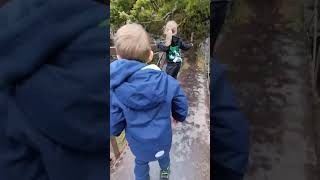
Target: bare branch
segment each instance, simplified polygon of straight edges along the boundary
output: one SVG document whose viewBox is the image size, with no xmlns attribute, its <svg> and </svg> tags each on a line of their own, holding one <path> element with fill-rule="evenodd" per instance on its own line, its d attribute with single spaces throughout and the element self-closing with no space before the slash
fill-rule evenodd
<svg viewBox="0 0 320 180">
<path fill-rule="evenodd" d="M 177 6 L 175 3 L 175 7 L 169 12 L 162 17 L 163 18 L 151 20 L 150 21 L 140 22 L 138 23 L 145 24 L 149 24 L 153 22 L 166 21 L 167 21 L 170 16 L 171 15 L 177 10 Z"/>
</svg>

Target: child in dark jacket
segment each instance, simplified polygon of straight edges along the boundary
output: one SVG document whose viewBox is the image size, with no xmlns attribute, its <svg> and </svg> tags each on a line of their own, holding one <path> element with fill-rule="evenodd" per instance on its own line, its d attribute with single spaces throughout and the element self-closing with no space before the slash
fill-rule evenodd
<svg viewBox="0 0 320 180">
<path fill-rule="evenodd" d="M 166 73 L 170 75 L 176 79 L 180 69 L 182 61 L 180 50 L 180 49 L 185 50 L 191 49 L 190 48 L 194 45 L 191 43 L 189 44 L 184 42 L 182 39 L 177 36 L 177 30 L 178 24 L 174 21 L 168 21 L 165 27 L 164 33 L 166 37 L 165 43 L 159 43 L 158 46 L 161 51 L 166 52 L 166 58 L 167 64 L 166 69 Z"/>
<path fill-rule="evenodd" d="M 230 86 L 224 77 L 222 65 L 212 63 L 211 66 L 212 71 L 211 80 L 211 114 L 210 112 L 211 120 L 211 125 L 213 129 L 212 138 L 213 145 L 211 159 L 213 172 L 213 179 L 218 180 L 242 180 L 248 166 L 249 146 L 249 127 L 247 120 L 241 112 L 233 94 Z"/>
<path fill-rule="evenodd" d="M 127 24 L 119 29 L 115 36 L 115 45 L 118 59 L 110 64 L 110 129 L 112 135 L 117 136 L 125 129 L 127 140 L 131 150 L 135 156 L 135 167 L 134 171 L 136 180 L 149 180 L 149 162 L 158 160 L 161 169 L 160 173 L 161 179 L 168 179 L 170 172 L 170 159 L 169 154 L 172 141 L 171 115 L 176 120 L 182 122 L 186 119 L 188 111 L 187 99 L 185 94 L 177 81 L 162 71 L 155 65 L 146 65 L 153 59 L 153 54 L 148 35 L 141 25 L 135 24 Z"/>
</svg>

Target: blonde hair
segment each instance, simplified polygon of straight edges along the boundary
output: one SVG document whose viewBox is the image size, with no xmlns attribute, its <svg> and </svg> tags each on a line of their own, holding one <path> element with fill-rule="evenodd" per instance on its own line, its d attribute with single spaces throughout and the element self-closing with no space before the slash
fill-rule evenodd
<svg viewBox="0 0 320 180">
<path fill-rule="evenodd" d="M 176 22 L 172 20 L 170 21 L 168 21 L 165 26 L 164 30 L 164 34 L 166 35 L 165 45 L 168 46 L 171 44 L 172 39 L 172 35 L 178 34 L 177 33 L 177 28 L 178 26 Z"/>
<path fill-rule="evenodd" d="M 115 35 L 114 39 L 117 55 L 124 59 L 131 60 L 138 60 L 143 62 L 147 62 L 150 56 L 151 51 L 150 38 L 148 34 L 142 26 L 138 24 L 134 23 L 130 24 L 127 24 L 118 29 L 118 30 Z"/>
</svg>

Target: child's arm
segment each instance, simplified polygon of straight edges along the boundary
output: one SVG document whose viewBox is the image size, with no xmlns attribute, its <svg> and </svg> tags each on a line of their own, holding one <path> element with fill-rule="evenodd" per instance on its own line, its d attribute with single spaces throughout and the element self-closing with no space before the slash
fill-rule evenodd
<svg viewBox="0 0 320 180">
<path fill-rule="evenodd" d="M 176 120 L 180 122 L 183 122 L 186 118 L 188 114 L 188 103 L 187 98 L 182 88 L 179 86 L 177 90 L 177 94 L 176 95 L 173 99 L 172 106 L 172 117 Z"/>
<path fill-rule="evenodd" d="M 165 32 L 166 37 L 165 42 L 165 46 L 167 46 L 167 47 L 171 45 L 172 39 L 172 34 L 173 36 L 172 30 L 167 30 L 169 31 Z"/>
<path fill-rule="evenodd" d="M 232 174 L 242 177 L 248 164 L 249 146 L 249 132 L 248 122 L 240 110 L 230 87 L 223 75 L 222 68 L 215 63 L 212 68 L 211 85 L 211 121 L 213 129 L 213 156 L 212 154 L 214 167 L 217 170 L 216 177 L 226 177 Z"/>
<path fill-rule="evenodd" d="M 164 52 L 168 51 L 169 47 L 170 46 L 166 46 L 163 42 L 161 42 L 157 44 L 157 46 L 160 50 L 160 51 Z"/>
<path fill-rule="evenodd" d="M 164 52 L 166 52 L 169 48 L 170 44 L 171 46 L 172 36 L 172 30 L 167 30 L 169 31 L 165 32 L 165 36 L 166 36 L 164 44 L 163 42 L 162 42 L 158 44 L 157 45 L 160 50 Z"/>
<path fill-rule="evenodd" d="M 111 99 L 110 116 L 110 134 L 113 136 L 119 136 L 123 130 L 124 130 L 126 126 L 126 122 L 121 108 L 116 104 L 116 99 L 112 93 L 111 91 L 110 93 Z"/>
<path fill-rule="evenodd" d="M 191 43 L 187 43 L 182 40 L 180 40 L 180 49 L 185 50 L 187 50 L 191 48 L 192 46 L 193 48 L 193 44 Z"/>
</svg>

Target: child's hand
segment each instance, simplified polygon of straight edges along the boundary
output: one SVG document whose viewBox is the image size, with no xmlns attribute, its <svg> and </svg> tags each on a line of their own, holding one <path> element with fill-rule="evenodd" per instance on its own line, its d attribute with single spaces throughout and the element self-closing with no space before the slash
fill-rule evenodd
<svg viewBox="0 0 320 180">
<path fill-rule="evenodd" d="M 168 36 L 172 36 L 173 35 L 173 31 L 170 29 L 169 29 L 165 31 L 165 35 Z"/>
<path fill-rule="evenodd" d="M 176 120 L 173 118 L 171 118 L 172 122 L 172 125 L 175 127 L 177 124 L 177 120 Z"/>
</svg>

